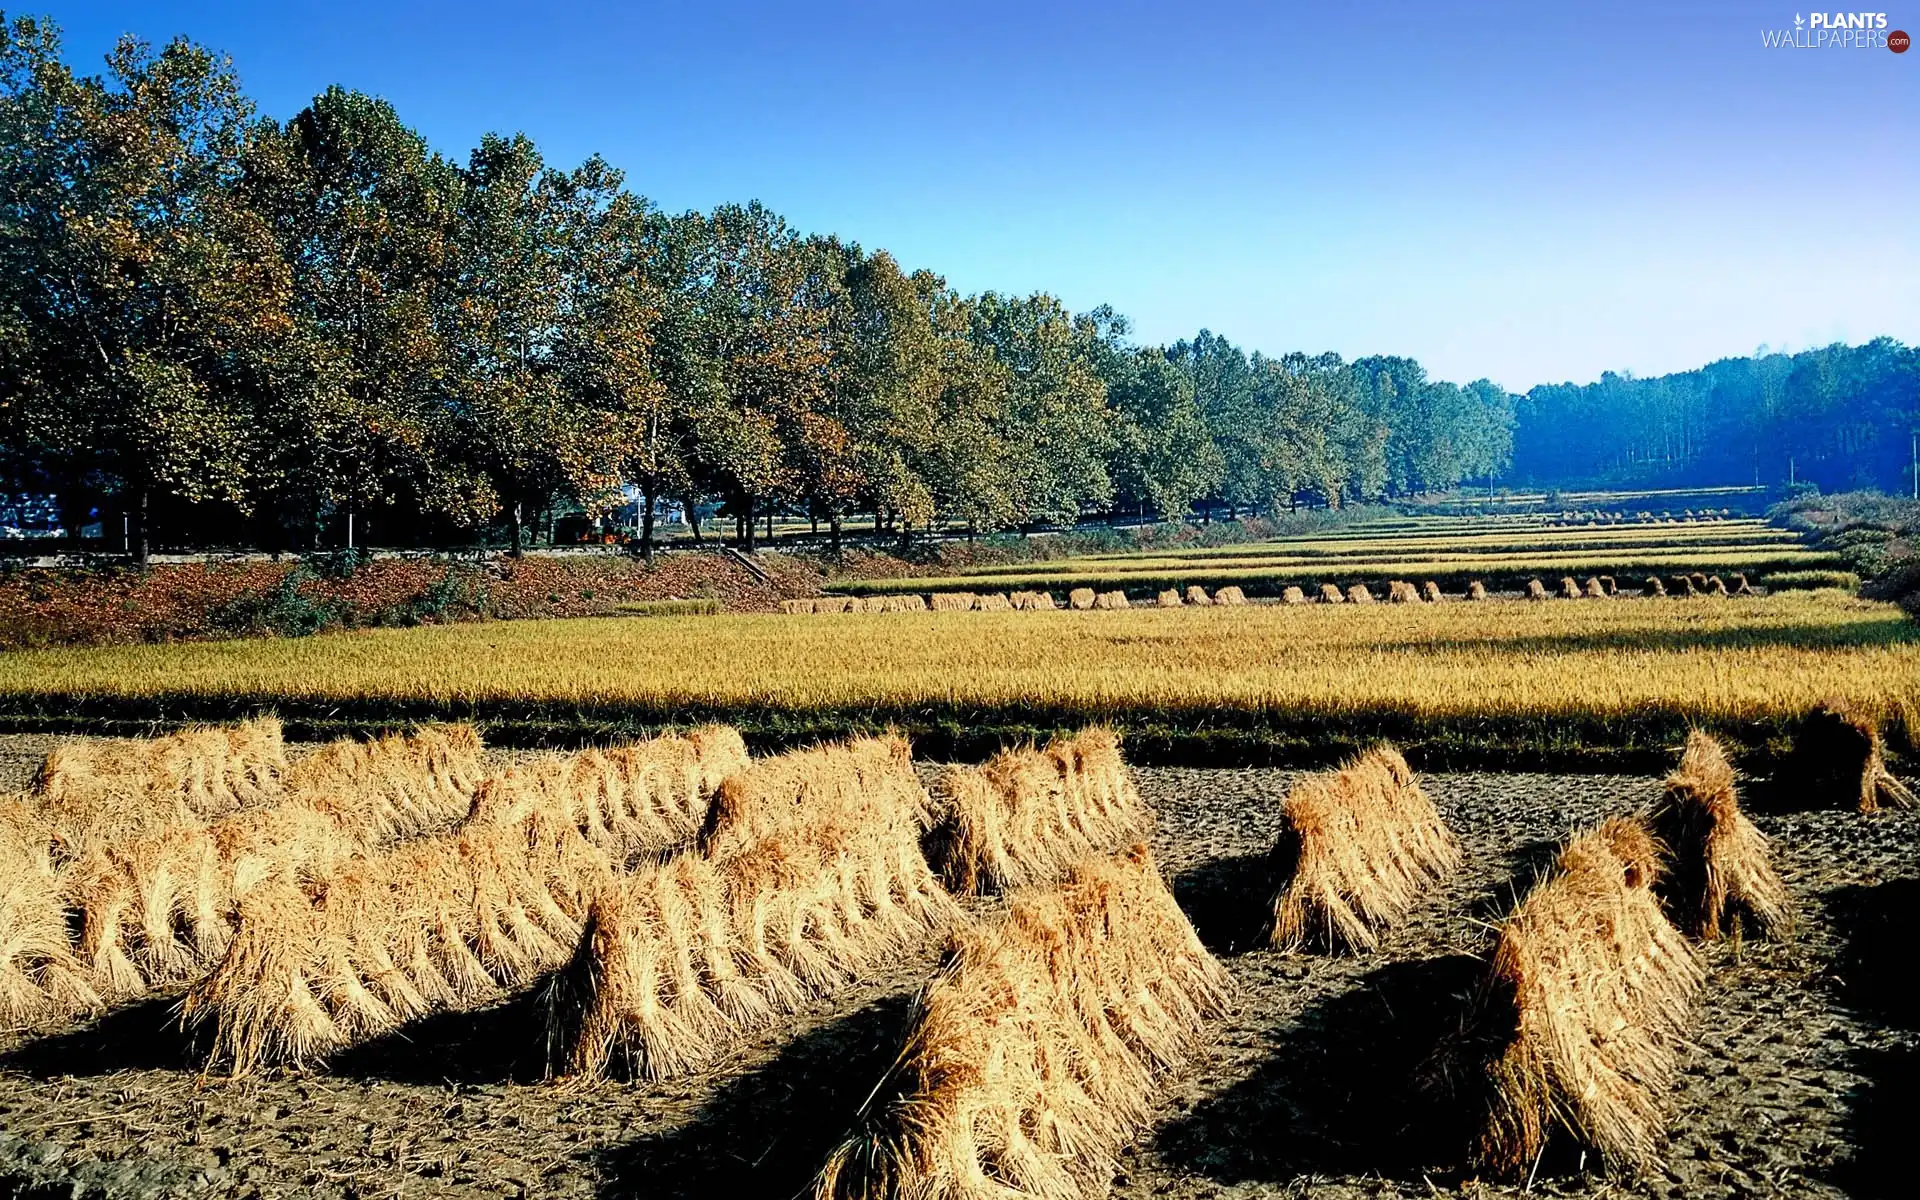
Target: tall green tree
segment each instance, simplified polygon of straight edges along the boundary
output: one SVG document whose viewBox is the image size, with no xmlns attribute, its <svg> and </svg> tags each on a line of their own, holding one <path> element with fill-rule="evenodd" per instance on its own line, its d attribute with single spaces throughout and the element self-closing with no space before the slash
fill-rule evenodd
<svg viewBox="0 0 1920 1200">
<path fill-rule="evenodd" d="M 333 87 L 283 126 L 263 123 L 248 148 L 242 185 L 250 205 L 268 221 L 290 274 L 292 328 L 276 364 L 276 386 L 255 420 L 266 441 L 252 486 L 264 501 L 316 534 L 322 509 L 405 503 L 469 520 L 479 482 L 462 463 L 437 454 L 435 419 L 439 398 L 450 380 L 449 347 L 435 314 L 451 257 L 461 188 L 458 170 L 431 152 L 385 101 Z"/>
<path fill-rule="evenodd" d="M 248 419 L 263 384 L 262 354 L 288 333 L 289 273 L 266 221 L 245 202 L 239 186 L 252 113 L 227 62 L 182 39 L 156 51 L 124 38 L 107 58 L 105 75 L 78 77 L 61 60 L 54 28 L 22 17 L 0 27 L 0 370 L 0 440 L 38 463 L 57 488 L 113 493 L 131 517 L 136 558 L 148 559 L 156 501 L 247 503 L 246 482 L 257 450 Z"/>
</svg>

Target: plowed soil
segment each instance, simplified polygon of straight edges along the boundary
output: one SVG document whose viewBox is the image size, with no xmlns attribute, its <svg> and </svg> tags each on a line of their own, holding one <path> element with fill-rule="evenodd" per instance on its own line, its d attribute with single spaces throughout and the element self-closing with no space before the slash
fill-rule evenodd
<svg viewBox="0 0 1920 1200">
<path fill-rule="evenodd" d="M 92 1025 L 33 1037 L 0 1033 L 0 1195 L 444 1197 L 514 1196 L 789 1197 L 799 1193 L 892 1059 L 911 997 L 935 964 L 931 950 L 750 1045 L 723 1070 L 663 1084 L 552 1085 L 540 1077 L 539 1035 L 530 1002 L 435 1020 L 333 1059 L 324 1073 L 233 1082 L 201 1077 L 192 1047 L 174 1025 L 171 999 L 123 1009 Z M 1644 805 L 1658 790 L 1654 779 L 1523 774 L 1432 775 L 1425 782 L 1468 849 L 1468 861 L 1372 954 L 1281 956 L 1251 945 L 1267 887 L 1262 863 L 1292 771 L 1148 769 L 1138 775 L 1159 816 L 1156 850 L 1190 916 L 1241 985 L 1238 1006 L 1199 1068 L 1168 1082 L 1154 1129 L 1129 1151 L 1114 1193 L 1121 1197 L 1513 1195 L 1523 1187 L 1484 1185 L 1457 1174 L 1456 1114 L 1436 1111 L 1412 1084 L 1421 1063 L 1458 1012 L 1490 928 L 1573 828 Z M 1756 812 L 1799 909 L 1792 941 L 1716 947 L 1675 1095 L 1668 1169 L 1646 1180 L 1612 1180 L 1581 1172 L 1579 1160 L 1543 1162 L 1530 1190 L 1547 1196 L 1910 1196 L 1901 1151 L 1920 1093 L 1920 1001 L 1913 934 L 1920 911 L 1920 813 Z M 0 739 L 0 789 L 20 786 L 45 739 Z"/>
</svg>

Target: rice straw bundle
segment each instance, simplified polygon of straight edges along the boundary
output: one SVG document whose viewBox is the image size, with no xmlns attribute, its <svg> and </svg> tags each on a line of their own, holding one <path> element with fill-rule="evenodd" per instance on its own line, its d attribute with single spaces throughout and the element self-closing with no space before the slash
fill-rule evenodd
<svg viewBox="0 0 1920 1200">
<path fill-rule="evenodd" d="M 949 766 L 933 785 L 935 810 L 941 815 L 932 840 L 932 858 L 949 886 L 960 892 L 981 893 L 1050 882 L 1087 855 L 1111 852 L 1146 835 L 1153 821 L 1119 752 L 1119 736 L 1107 728 L 1089 728 L 1069 738 L 1055 738 L 1044 748 L 1005 749 L 979 768 Z"/>
<path fill-rule="evenodd" d="M 1606 588 L 1598 576 L 1588 578 L 1584 587 L 1584 597 L 1594 599 L 1606 599 L 1608 594 Z"/>
<path fill-rule="evenodd" d="M 1010 611 L 1013 607 L 1007 596 L 1002 593 L 991 593 L 981 595 L 976 598 L 975 609 L 982 611 Z"/>
<path fill-rule="evenodd" d="M 514 774 L 514 801 L 567 815 L 589 841 L 619 858 L 662 853 L 695 840 L 707 823 L 713 797 L 724 780 L 751 765 L 745 745 L 737 729 L 710 724 L 682 736 L 664 736 L 604 749 L 588 749 L 572 755 L 554 756 L 521 766 Z"/>
<path fill-rule="evenodd" d="M 711 807 L 705 795 L 745 757 L 737 732 L 714 726 L 695 733 L 517 767 L 480 784 L 467 819 L 454 831 L 407 842 L 383 853 L 337 860 L 302 882 L 281 873 L 238 898 L 236 927 L 217 966 L 190 990 L 185 1010 L 191 1019 L 215 1024 L 213 1058 L 241 1074 L 268 1063 L 298 1063 L 385 1032 L 436 1010 L 474 1008 L 513 993 L 566 963 L 578 943 L 589 901 L 635 859 L 656 859 L 669 838 L 691 839 Z"/>
<path fill-rule="evenodd" d="M 593 902 L 580 951 L 549 993 L 549 1016 L 570 1073 L 597 1078 L 614 1069 L 635 1077 L 661 1078 L 710 1065 L 749 1032 L 812 998 L 841 989 L 892 956 L 916 946 L 964 919 L 919 852 L 919 818 L 903 807 L 868 815 L 849 807 L 812 826 L 788 831 L 724 862 L 691 855 L 643 871 L 602 890 Z"/>
<path fill-rule="evenodd" d="M 1663 597 L 1667 595 L 1666 587 L 1659 576 L 1649 575 L 1643 583 L 1643 595 L 1651 597 Z"/>
<path fill-rule="evenodd" d="M 1363 583 L 1357 583 L 1347 588 L 1347 596 L 1348 602 L 1358 604 L 1370 604 L 1375 603 L 1375 598 Z"/>
<path fill-rule="evenodd" d="M 1608 575 L 1603 575 L 1598 577 L 1606 595 L 1615 598 L 1618 594 L 1618 586 L 1615 577 Z"/>
<path fill-rule="evenodd" d="M 1082 587 L 1072 589 L 1069 593 L 1068 603 L 1070 609 L 1081 611 L 1094 609 L 1096 601 L 1096 592 L 1091 588 Z"/>
<path fill-rule="evenodd" d="M 1579 584 L 1571 577 L 1563 577 L 1559 585 L 1558 596 L 1564 599 L 1581 599 L 1583 594 Z"/>
<path fill-rule="evenodd" d="M 1485 1078 L 1488 1104 L 1472 1156 L 1474 1168 L 1506 1178 L 1520 1178 L 1535 1164 L 1552 1130 L 1561 1129 L 1598 1152 L 1609 1169 L 1630 1173 L 1658 1166 L 1677 1051 L 1684 1040 L 1691 1000 L 1704 975 L 1691 947 L 1662 913 L 1651 889 L 1659 872 L 1657 843 L 1639 822 L 1615 817 L 1569 843 L 1557 860 L 1556 874 L 1536 886 L 1503 924 L 1491 963 L 1476 998 L 1474 1026 L 1491 1036 L 1485 1063 L 1464 1063 L 1471 1079 Z"/>
<path fill-rule="evenodd" d="M 1282 599 L 1283 604 L 1290 605 L 1296 605 L 1308 603 L 1307 598 L 1302 588 L 1296 585 L 1289 585 L 1283 590 Z"/>
<path fill-rule="evenodd" d="M 930 608 L 935 611 L 967 611 L 973 609 L 975 597 L 970 593 L 933 593 L 930 598 Z"/>
<path fill-rule="evenodd" d="M 269 715 L 233 726 L 192 728 L 155 739 L 100 739 L 64 743 L 49 753 L 34 779 L 27 801 L 49 824 L 68 856 L 76 855 L 91 836 L 119 837 L 182 820 L 214 818 L 278 799 L 287 764 L 280 722 Z"/>
<path fill-rule="evenodd" d="M 1094 605 L 1096 609 L 1106 610 L 1125 609 L 1131 607 L 1124 591 L 1114 590 L 1101 593 L 1097 595 Z"/>
<path fill-rule="evenodd" d="M 386 854 L 343 862 L 305 891 L 282 882 L 257 888 L 240 902 L 238 927 L 220 964 L 191 988 L 184 1008 L 188 1020 L 215 1024 L 211 1061 L 228 1064 L 236 1076 L 268 1064 L 298 1065 L 438 1010 L 470 1010 L 503 997 L 564 964 L 578 940 L 587 901 L 616 874 L 614 864 L 569 822 L 538 811 L 513 824 L 476 814 L 459 832 L 407 843 Z"/>
<path fill-rule="evenodd" d="M 1482 581 L 1475 580 L 1469 582 L 1466 594 L 1466 598 L 1470 601 L 1484 601 L 1488 599 L 1487 589 Z"/>
<path fill-rule="evenodd" d="M 1180 592 L 1176 589 L 1163 589 L 1158 594 L 1156 600 L 1157 606 L 1171 608 L 1182 607 L 1183 603 Z"/>
<path fill-rule="evenodd" d="M 1058 888 L 1017 892 L 1003 922 L 956 935 L 947 965 L 919 1002 L 898 1061 L 864 1110 L 860 1129 L 833 1154 L 814 1184 L 815 1200 L 1009 1200 L 1014 1197 L 1085 1200 L 1108 1195 L 1120 1150 L 1146 1127 L 1160 1077 L 1193 1061 L 1210 1023 L 1226 1009 L 1231 981 L 1202 946 L 1161 879 L 1144 844 L 1120 856 L 1083 862 Z"/>
<path fill-rule="evenodd" d="M 1734 585 L 1731 593 L 1736 596 L 1751 596 L 1756 594 L 1750 582 L 1744 573 L 1733 573 Z"/>
<path fill-rule="evenodd" d="M 1708 578 L 1705 590 L 1707 594 L 1718 597 L 1725 597 L 1729 594 L 1725 583 L 1717 574 Z"/>
<path fill-rule="evenodd" d="M 1526 586 L 1526 598 L 1531 601 L 1547 601 L 1550 597 L 1543 583 L 1539 579 L 1535 578 L 1529 580 Z"/>
<path fill-rule="evenodd" d="M 1319 598 L 1322 603 L 1337 604 L 1345 603 L 1345 597 L 1336 584 L 1324 583 L 1319 586 Z"/>
<path fill-rule="evenodd" d="M 903 737 L 864 737 L 763 759 L 725 779 L 717 789 L 699 842 L 703 853 L 721 863 L 779 837 L 788 837 L 815 827 L 836 828 L 869 820 L 888 826 L 902 813 L 923 829 L 930 823 L 929 799 L 912 765 L 910 746 Z"/>
<path fill-rule="evenodd" d="M 1030 591 L 1020 591 L 1012 594 L 1011 600 L 1013 609 L 1027 611 L 1054 609 L 1055 605 L 1050 594 Z"/>
<path fill-rule="evenodd" d="M 299 885 L 341 860 L 371 853 L 386 843 L 448 827 L 455 815 L 466 811 L 482 765 L 479 737 L 469 726 L 444 726 L 362 742 L 346 738 L 315 751 L 285 774 L 286 800 L 275 806 L 238 812 L 212 822 L 181 821 L 120 840 L 97 842 L 72 867 L 66 884 L 70 904 L 80 916 L 79 952 L 109 999 L 121 999 L 198 977 L 224 955 L 231 935 L 234 905 L 254 888 L 270 881 Z"/>
<path fill-rule="evenodd" d="M 1735 772 L 1719 742 L 1704 731 L 1692 730 L 1677 768 L 1666 778 L 1664 794 L 1647 815 L 1647 826 L 1666 849 L 1667 871 L 1656 888 L 1676 924 L 1690 935 L 1707 940 L 1741 932 L 1743 924 L 1766 936 L 1779 936 L 1789 928 L 1789 897 L 1769 862 L 1767 839 L 1738 808 Z"/>
<path fill-rule="evenodd" d="M 1690 575 L 1677 575 L 1671 578 L 1670 594 L 1680 597 L 1695 597 L 1700 593 Z"/>
<path fill-rule="evenodd" d="M 1220 588 L 1214 593 L 1214 605 L 1238 606 L 1248 604 L 1247 598 L 1242 588 L 1234 585 Z"/>
<path fill-rule="evenodd" d="M 101 1001 L 85 967 L 73 952 L 61 884 L 50 857 L 51 832 L 25 804 L 12 797 L 0 797 L 0 1027 L 18 1027 L 101 1007 Z"/>
<path fill-rule="evenodd" d="M 810 599 L 785 599 L 781 601 L 781 611 L 787 615 L 804 614 L 810 614 L 814 612 L 814 601 Z"/>
<path fill-rule="evenodd" d="M 1440 587 L 1436 581 L 1428 580 L 1421 585 L 1421 592 L 1425 601 L 1431 603 L 1438 603 L 1442 601 L 1443 595 Z"/>
<path fill-rule="evenodd" d="M 1885 763 L 1883 739 L 1876 716 L 1867 710 L 1844 699 L 1825 700 L 1808 713 L 1797 732 L 1784 774 L 1822 806 L 1852 806 L 1862 813 L 1878 812 L 1883 803 L 1894 808 L 1913 808 L 1917 799 L 1911 789 L 1893 775 Z"/>
<path fill-rule="evenodd" d="M 1398 604 L 1415 603 L 1420 602 L 1420 596 L 1412 583 L 1406 581 L 1394 580 L 1388 583 L 1388 599 L 1390 603 Z"/>
<path fill-rule="evenodd" d="M 1282 828 L 1272 856 L 1279 887 L 1271 902 L 1273 919 L 1268 940 L 1277 949 L 1292 951 L 1310 943 L 1334 948 L 1363 949 L 1376 946 L 1378 931 L 1400 920 L 1434 882 L 1459 865 L 1460 847 L 1401 755 L 1388 745 L 1371 748 L 1338 770 L 1307 776 L 1294 785 L 1284 803 Z"/>
<path fill-rule="evenodd" d="M 1185 598 L 1187 605 L 1200 606 L 1206 606 L 1211 604 L 1212 602 L 1204 588 L 1198 585 L 1190 585 L 1186 589 Z"/>
<path fill-rule="evenodd" d="M 287 796 L 329 815 L 361 841 L 374 842 L 410 837 L 442 829 L 465 815 L 486 768 L 480 736 L 471 725 L 428 725 L 404 734 L 389 734 L 367 741 L 345 738 L 330 742 L 297 761 L 285 774 L 284 789 Z"/>
</svg>

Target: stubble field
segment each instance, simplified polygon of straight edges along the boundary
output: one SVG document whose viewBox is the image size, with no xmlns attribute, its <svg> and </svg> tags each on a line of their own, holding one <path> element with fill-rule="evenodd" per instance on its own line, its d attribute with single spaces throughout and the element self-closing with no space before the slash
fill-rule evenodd
<svg viewBox="0 0 1920 1200">
<path fill-rule="evenodd" d="M 96 1025 L 0 1043 L 0 1172 L 17 1194 L 276 1196 L 791 1196 L 804 1186 L 892 1059 L 911 998 L 935 965 L 922 953 L 758 1038 L 723 1068 L 663 1084 L 555 1085 L 542 1080 L 540 1035 L 529 1003 L 436 1018 L 336 1057 L 320 1072 L 235 1081 L 204 1077 L 164 998 L 113 1013 Z M 1635 811 L 1658 791 L 1654 779 L 1626 776 L 1441 774 L 1426 784 L 1466 847 L 1467 861 L 1371 954 L 1280 954 L 1248 944 L 1265 885 L 1262 868 L 1292 771 L 1147 768 L 1137 777 L 1158 818 L 1153 847 L 1184 908 L 1240 986 L 1237 1003 L 1197 1067 L 1174 1078 L 1158 1100 L 1150 1131 L 1125 1157 L 1116 1196 L 1427 1196 L 1440 1193 L 1520 1194 L 1520 1186 L 1482 1187 L 1444 1169 L 1449 1122 L 1412 1085 L 1421 1062 L 1452 1019 L 1495 920 L 1569 831 L 1607 814 Z M 1901 1128 L 1920 1054 L 1913 971 L 1900 934 L 1920 912 L 1920 815 L 1780 812 L 1760 814 L 1801 920 L 1792 941 L 1715 947 L 1673 1100 L 1673 1140 L 1667 1172 L 1637 1182 L 1563 1173 L 1578 1163 L 1545 1163 L 1532 1192 L 1576 1196 L 1899 1195 Z M 5 787 L 19 786 L 47 739 L 7 738 Z"/>
</svg>

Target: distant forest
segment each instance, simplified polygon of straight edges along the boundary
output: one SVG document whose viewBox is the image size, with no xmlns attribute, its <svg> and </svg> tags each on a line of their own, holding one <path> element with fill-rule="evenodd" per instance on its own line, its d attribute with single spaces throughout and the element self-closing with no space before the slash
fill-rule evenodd
<svg viewBox="0 0 1920 1200">
<path fill-rule="evenodd" d="M 893 538 L 940 527 L 986 533 L 1116 517 L 1230 516 L 1497 484 L 1814 482 L 1899 487 L 1915 400 L 1915 353 L 1893 342 L 1721 363 L 1689 374 L 1511 394 L 1491 381 L 1435 381 L 1411 358 L 1248 352 L 1207 331 L 1169 346 L 1139 345 L 1112 309 L 1074 313 L 1052 295 L 959 294 L 940 276 L 836 236 L 801 234 L 758 202 L 678 214 L 659 212 L 602 159 L 557 169 L 527 137 L 489 135 L 460 162 L 436 154 L 385 101 L 336 87 L 284 122 L 258 116 L 225 59 L 182 39 L 160 49 L 123 39 L 100 76 L 73 72 L 50 23 L 0 17 L 0 497 L 9 512 L 55 511 L 67 530 L 97 524 L 143 559 L 152 548 L 338 546 L 351 517 L 380 544 L 452 546 L 490 537 L 517 549 L 554 531 L 559 513 L 595 522 L 630 511 L 649 555 L 656 512 L 719 513 L 748 547 L 776 515 L 814 519 L 837 545 L 847 522 Z"/>
<path fill-rule="evenodd" d="M 1911 487 L 1912 434 L 1920 425 L 1920 351 L 1882 337 L 1859 347 L 1837 345 L 1790 355 L 1776 353 L 1721 360 L 1696 370 L 1642 379 L 1607 373 L 1598 383 L 1537 386 L 1517 401 L 1512 461 L 1502 481 L 1531 485 L 1650 486 L 1810 483 L 1828 491 L 1871 488 L 1902 492 Z"/>
</svg>

